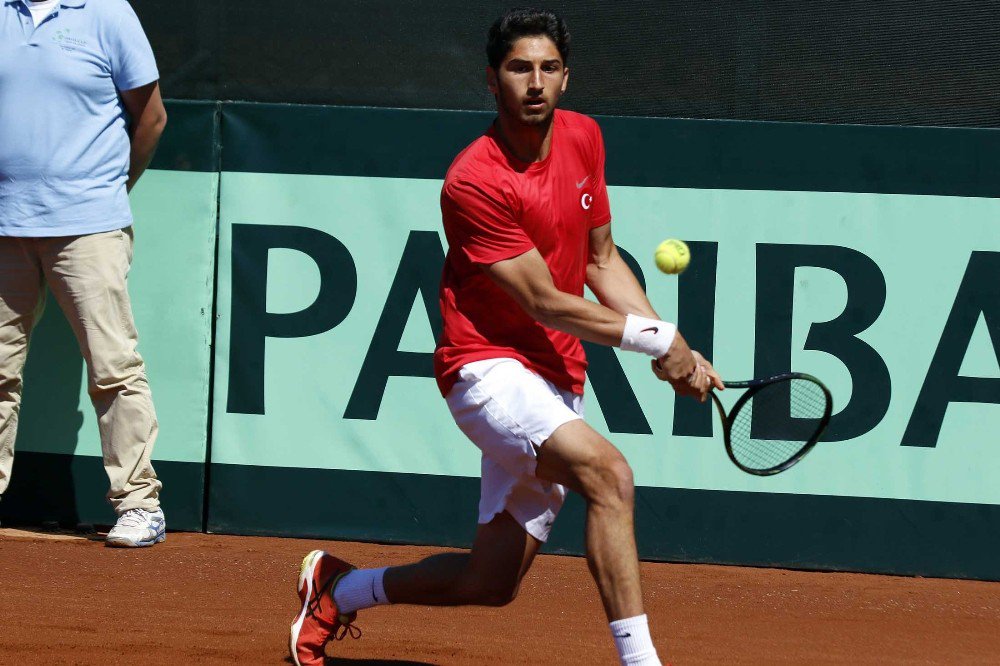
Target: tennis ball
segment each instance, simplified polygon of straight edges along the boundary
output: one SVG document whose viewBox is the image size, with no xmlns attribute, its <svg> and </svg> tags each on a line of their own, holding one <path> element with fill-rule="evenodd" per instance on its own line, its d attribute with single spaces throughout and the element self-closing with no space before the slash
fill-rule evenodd
<svg viewBox="0 0 1000 666">
<path fill-rule="evenodd" d="M 669 274 L 678 274 L 684 271 L 688 266 L 690 259 L 690 252 L 688 247 L 683 241 L 675 239 L 666 239 L 657 246 L 655 253 L 655 262 L 657 267 L 663 272 Z"/>
</svg>

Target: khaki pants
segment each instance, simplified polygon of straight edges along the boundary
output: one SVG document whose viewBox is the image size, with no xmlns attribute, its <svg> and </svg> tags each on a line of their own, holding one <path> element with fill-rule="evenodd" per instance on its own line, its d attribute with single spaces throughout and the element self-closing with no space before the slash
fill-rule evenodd
<svg viewBox="0 0 1000 666">
<path fill-rule="evenodd" d="M 143 360 L 137 351 L 137 338 L 127 288 L 127 275 L 132 261 L 133 235 L 130 229 L 80 236 L 45 238 L 0 237 L 0 495 L 10 482 L 24 367 L 30 332 L 43 311 L 46 283 L 74 331 L 88 370 L 88 391 L 97 414 L 104 464 L 111 484 L 107 497 L 118 514 L 136 508 L 156 510 L 161 486 L 149 461 L 158 428 Z M 43 394 L 34 394 L 34 399 L 44 399 Z"/>
</svg>

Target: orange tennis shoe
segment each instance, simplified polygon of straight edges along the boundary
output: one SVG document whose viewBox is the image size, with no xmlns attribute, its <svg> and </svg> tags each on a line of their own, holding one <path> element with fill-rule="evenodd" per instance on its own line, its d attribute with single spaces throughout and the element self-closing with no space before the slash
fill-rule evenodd
<svg viewBox="0 0 1000 666">
<path fill-rule="evenodd" d="M 352 624 L 356 617 L 356 612 L 348 615 L 339 613 L 331 591 L 338 580 L 352 570 L 353 566 L 320 550 L 313 550 L 303 559 L 298 580 L 298 594 L 303 607 L 291 625 L 290 640 L 290 653 L 296 666 L 322 665 L 325 660 L 325 646 L 330 639 L 340 640 L 349 635 L 353 638 L 359 638 L 362 631 Z"/>
</svg>

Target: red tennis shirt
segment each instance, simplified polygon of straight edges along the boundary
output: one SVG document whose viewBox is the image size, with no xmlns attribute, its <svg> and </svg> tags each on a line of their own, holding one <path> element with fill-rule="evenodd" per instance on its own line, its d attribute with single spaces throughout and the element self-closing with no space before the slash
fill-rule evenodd
<svg viewBox="0 0 1000 666">
<path fill-rule="evenodd" d="M 593 119 L 573 112 L 556 110 L 550 152 L 543 162 L 522 163 L 507 150 L 492 127 L 458 155 L 447 172 L 441 196 L 443 224 L 449 246 L 439 293 L 444 328 L 434 356 L 436 380 L 443 395 L 447 395 L 456 381 L 459 369 L 469 362 L 500 357 L 513 358 L 562 389 L 582 395 L 587 361 L 579 338 L 544 326 L 535 321 L 482 270 L 482 266 L 521 255 L 535 247 L 548 265 L 556 288 L 582 297 L 588 260 L 590 229 L 609 223 L 611 218 L 604 173 L 604 147 L 599 127 Z"/>
</svg>

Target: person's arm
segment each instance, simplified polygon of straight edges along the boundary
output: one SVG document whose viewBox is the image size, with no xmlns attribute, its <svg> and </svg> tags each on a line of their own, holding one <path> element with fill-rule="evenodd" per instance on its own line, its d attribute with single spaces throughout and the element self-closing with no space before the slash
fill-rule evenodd
<svg viewBox="0 0 1000 666">
<path fill-rule="evenodd" d="M 638 280 L 622 258 L 612 238 L 610 223 L 590 230 L 590 258 L 587 268 L 587 284 L 600 302 L 609 308 L 624 315 L 635 314 L 654 319 L 659 319 Z M 708 377 L 711 386 L 721 390 L 725 387 L 721 378 L 709 362 L 697 352 L 691 352 L 697 367 L 696 372 L 685 380 L 699 387 L 704 381 L 698 374 L 702 373 Z M 677 377 L 670 366 L 669 353 L 667 358 L 654 359 L 652 366 L 654 373 L 660 379 L 675 384 Z"/>
<path fill-rule="evenodd" d="M 610 223 L 590 230 L 590 257 L 586 271 L 586 284 L 602 304 L 623 315 L 635 314 L 654 319 L 659 319 L 640 284 L 619 253 L 612 237 Z"/>
<path fill-rule="evenodd" d="M 610 346 L 621 346 L 626 332 L 626 316 L 606 306 L 560 290 L 555 286 L 548 268 L 537 249 L 532 249 L 515 257 L 483 266 L 484 272 L 530 316 L 544 326 L 567 333 L 585 340 Z M 658 376 L 670 382 L 677 392 L 703 399 L 710 385 L 704 370 L 700 370 L 695 358 L 681 334 L 677 331 L 669 344 L 669 349 L 653 358 L 661 370 Z"/>
<path fill-rule="evenodd" d="M 602 305 L 577 296 L 560 291 L 554 284 L 549 270 L 538 250 L 534 248 L 516 257 L 483 266 L 485 273 L 520 305 L 528 315 L 546 327 L 562 331 L 585 340 L 611 346 L 620 345 L 626 317 Z"/>
<path fill-rule="evenodd" d="M 123 103 L 131 119 L 130 136 L 130 166 L 126 187 L 129 192 L 145 170 L 152 158 L 167 121 L 167 115 L 161 97 L 158 82 L 154 82 L 129 90 L 120 91 Z"/>
</svg>

